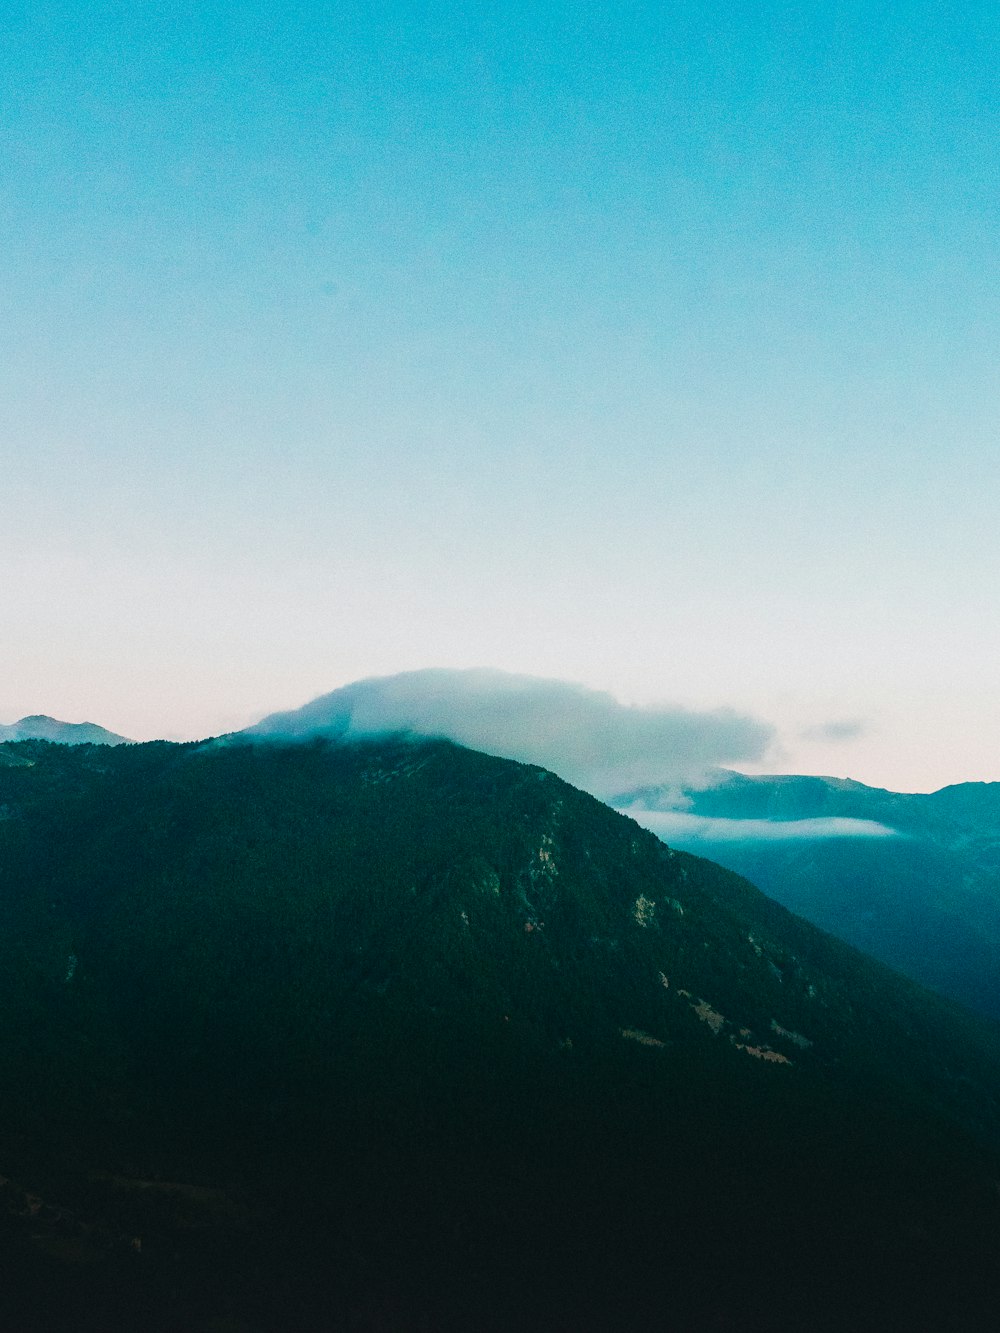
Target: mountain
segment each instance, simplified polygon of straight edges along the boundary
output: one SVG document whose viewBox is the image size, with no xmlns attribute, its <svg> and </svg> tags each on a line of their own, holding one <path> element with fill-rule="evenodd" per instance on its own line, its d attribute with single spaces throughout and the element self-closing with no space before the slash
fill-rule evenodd
<svg viewBox="0 0 1000 1333">
<path fill-rule="evenodd" d="M 0 742 L 28 740 L 43 740 L 65 744 L 84 744 L 117 745 L 130 743 L 127 738 L 90 723 L 68 723 L 43 715 L 31 715 L 11 725 L 0 725 Z"/>
<path fill-rule="evenodd" d="M 721 772 L 705 790 L 647 787 L 620 794 L 612 801 L 674 845 L 704 854 L 748 878 L 785 906 L 919 981 L 993 1017 L 1000 1018 L 1000 783 L 964 783 L 929 794 L 899 794 L 847 780 L 800 776 L 753 776 Z"/>
<path fill-rule="evenodd" d="M 26 741 L 0 750 L 28 762 L 0 767 L 0 1255 L 0 1324 L 9 1328 L 197 1330 L 758 1330 L 869 1327 L 992 1329 L 1000 1287 L 1000 1033 L 797 918 L 724 868 L 667 847 L 632 821 L 541 769 L 434 741 L 381 740 L 353 743 L 66 746 Z"/>
</svg>

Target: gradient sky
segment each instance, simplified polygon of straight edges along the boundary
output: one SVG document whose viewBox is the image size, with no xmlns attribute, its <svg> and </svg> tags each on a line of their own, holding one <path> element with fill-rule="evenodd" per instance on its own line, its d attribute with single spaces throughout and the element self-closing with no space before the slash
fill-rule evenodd
<svg viewBox="0 0 1000 1333">
<path fill-rule="evenodd" d="M 1000 12 L 994 4 L 450 3 L 309 5 L 54 2 L 2 6 L 0 78 L 0 722 L 41 711 L 143 737 L 225 731 L 359 677 L 434 665 L 483 665 L 580 681 L 628 700 L 734 707 L 776 724 L 781 740 L 764 768 L 840 773 L 908 790 L 1000 775 L 998 568 Z"/>
</svg>

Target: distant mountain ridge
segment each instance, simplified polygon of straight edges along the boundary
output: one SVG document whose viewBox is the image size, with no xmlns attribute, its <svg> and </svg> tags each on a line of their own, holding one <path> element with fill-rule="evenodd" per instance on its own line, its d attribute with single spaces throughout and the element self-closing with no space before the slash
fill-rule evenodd
<svg viewBox="0 0 1000 1333">
<path fill-rule="evenodd" d="M 932 831 L 937 839 L 947 841 L 967 830 L 982 831 L 985 826 L 1000 828 L 1000 782 L 972 782 L 949 785 L 930 793 L 902 793 L 871 786 L 852 779 L 805 775 L 750 775 L 722 769 L 714 784 L 684 788 L 684 808 L 697 815 L 737 818 L 800 819 L 832 816 L 885 822 L 902 831 Z M 670 808 L 656 805 L 657 788 L 646 788 L 631 793 L 638 800 L 653 800 L 652 808 Z"/>
<path fill-rule="evenodd" d="M 799 775 L 751 775 L 721 771 L 710 786 L 684 788 L 651 786 L 621 793 L 611 801 L 672 845 L 704 855 L 748 878 L 783 905 L 919 981 L 1000 1020 L 1000 782 L 952 784 L 932 793 L 898 793 L 849 780 Z M 869 836 L 880 829 L 897 836 Z"/>
<path fill-rule="evenodd" d="M 33 740 L 44 740 L 69 745 L 82 744 L 117 745 L 131 743 L 129 739 L 90 722 L 76 723 L 65 722 L 46 715 L 29 715 L 12 724 L 0 726 L 0 743 Z"/>
</svg>

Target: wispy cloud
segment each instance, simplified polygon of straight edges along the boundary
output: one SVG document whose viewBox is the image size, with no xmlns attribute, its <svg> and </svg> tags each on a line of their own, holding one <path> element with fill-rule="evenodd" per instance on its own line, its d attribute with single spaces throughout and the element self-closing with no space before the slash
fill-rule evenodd
<svg viewBox="0 0 1000 1333">
<path fill-rule="evenodd" d="M 901 836 L 896 830 L 875 821 L 838 817 L 826 817 L 792 820 L 729 819 L 698 816 L 679 811 L 651 811 L 637 807 L 628 807 L 621 810 L 664 841 L 680 844 L 754 841 L 809 840 L 836 838 L 880 838 Z"/>
<path fill-rule="evenodd" d="M 850 741 L 865 735 L 870 728 L 863 719 L 840 719 L 827 722 L 806 728 L 799 733 L 801 739 L 809 741 L 829 742 Z"/>
<path fill-rule="evenodd" d="M 726 709 L 697 711 L 675 706 L 628 706 L 608 694 L 564 681 L 509 674 L 488 669 L 458 670 L 439 668 L 359 681 L 315 700 L 297 711 L 272 715 L 248 731 L 251 735 L 275 737 L 304 737 L 321 733 L 345 739 L 395 732 L 444 737 L 487 752 L 545 766 L 571 782 L 601 796 L 649 782 L 689 781 L 720 764 L 761 761 L 773 743 L 773 727 L 764 721 Z"/>
</svg>

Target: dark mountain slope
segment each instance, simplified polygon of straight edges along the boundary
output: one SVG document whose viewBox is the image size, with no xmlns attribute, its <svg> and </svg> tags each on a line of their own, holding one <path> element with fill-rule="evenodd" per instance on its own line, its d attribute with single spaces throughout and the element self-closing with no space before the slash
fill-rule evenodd
<svg viewBox="0 0 1000 1333">
<path fill-rule="evenodd" d="M 237 1328 L 841 1328 L 846 1326 L 989 1327 L 995 1309 L 1000 1231 L 1000 1047 L 996 1032 L 815 930 L 719 867 L 668 849 L 633 823 L 543 771 L 436 742 L 354 746 L 7 747 L 29 765 L 0 768 L 0 1001 L 7 1019 L 0 1031 L 0 1168 L 14 1179 L 5 1232 L 23 1279 L 6 1290 L 12 1326 L 41 1311 L 50 1327 L 208 1328 L 213 1319 Z M 66 1268 L 66 1243 L 85 1239 L 93 1260 L 79 1271 Z M 23 1186 L 43 1200 L 33 1215 Z"/>
</svg>

